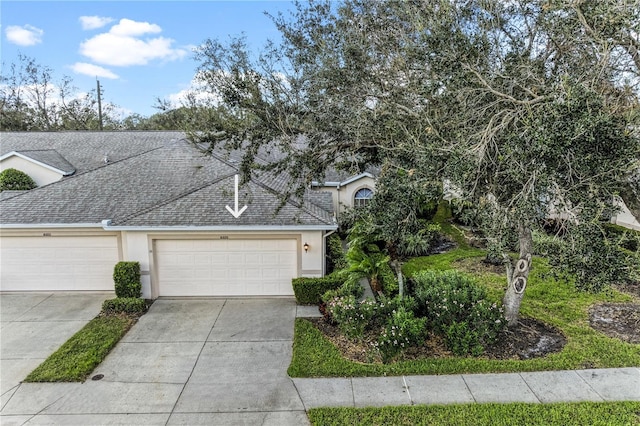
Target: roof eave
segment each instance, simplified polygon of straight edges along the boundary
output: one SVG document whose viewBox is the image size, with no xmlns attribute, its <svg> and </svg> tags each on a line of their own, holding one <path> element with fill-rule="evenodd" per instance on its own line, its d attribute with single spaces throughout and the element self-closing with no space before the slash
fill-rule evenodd
<svg viewBox="0 0 640 426">
<path fill-rule="evenodd" d="M 12 156 L 16 156 L 30 162 L 62 175 L 63 176 L 69 176 L 75 173 L 75 169 L 71 171 L 65 171 L 52 166 L 34 159 L 30 157 L 15 151 L 10 152 L 0 156 L 0 161 L 1 161 Z"/>
<path fill-rule="evenodd" d="M 150 232 L 167 232 L 190 231 L 207 231 L 224 232 L 247 231 L 325 231 L 336 230 L 338 227 L 336 223 L 331 225 L 246 225 L 234 226 L 224 225 L 202 226 L 121 226 L 103 225 L 103 229 L 113 231 L 127 231 Z"/>
</svg>

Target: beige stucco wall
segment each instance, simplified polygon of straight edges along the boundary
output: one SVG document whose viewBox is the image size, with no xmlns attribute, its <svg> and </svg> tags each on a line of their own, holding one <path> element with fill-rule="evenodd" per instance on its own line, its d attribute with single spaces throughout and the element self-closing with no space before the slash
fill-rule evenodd
<svg viewBox="0 0 640 426">
<path fill-rule="evenodd" d="M 156 273 L 154 262 L 153 245 L 154 240 L 171 239 L 188 239 L 192 238 L 205 239 L 218 239 L 222 237 L 230 239 L 256 239 L 287 238 L 296 239 L 298 248 L 298 276 L 322 276 L 324 272 L 324 261 L 325 257 L 323 235 L 324 231 L 282 232 L 271 231 L 255 232 L 150 232 L 122 231 L 122 248 L 124 261 L 139 261 L 141 268 L 141 276 L 143 297 L 153 299 L 158 297 L 158 287 L 155 281 Z M 306 242 L 309 246 L 309 251 L 305 252 L 303 247 Z"/>
<path fill-rule="evenodd" d="M 11 168 L 19 170 L 30 176 L 38 186 L 46 185 L 57 181 L 61 179 L 63 175 L 54 171 L 14 155 L 13 156 L 6 158 L 0 162 L 0 171 Z"/>
<path fill-rule="evenodd" d="M 354 206 L 354 196 L 357 191 L 363 188 L 369 188 L 375 192 L 375 179 L 366 176 L 346 185 L 341 186 L 338 188 L 331 186 L 323 187 L 319 187 L 318 190 L 331 193 L 332 195 L 336 218 L 339 220 L 340 213 Z"/>
</svg>

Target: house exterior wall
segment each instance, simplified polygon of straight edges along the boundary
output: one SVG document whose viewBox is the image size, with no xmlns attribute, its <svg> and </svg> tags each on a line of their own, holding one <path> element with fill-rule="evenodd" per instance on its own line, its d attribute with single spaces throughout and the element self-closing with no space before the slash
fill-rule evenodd
<svg viewBox="0 0 640 426">
<path fill-rule="evenodd" d="M 4 159 L 0 164 L 0 171 L 11 168 L 19 170 L 30 176 L 38 186 L 43 186 L 60 180 L 63 176 L 63 175 L 34 163 L 14 155 Z"/>
<path fill-rule="evenodd" d="M 317 189 L 319 190 L 331 193 L 336 217 L 339 220 L 340 213 L 354 206 L 354 196 L 357 191 L 363 188 L 369 188 L 375 192 L 375 179 L 365 176 L 347 184 L 338 187 L 334 186 L 322 186 Z"/>
</svg>

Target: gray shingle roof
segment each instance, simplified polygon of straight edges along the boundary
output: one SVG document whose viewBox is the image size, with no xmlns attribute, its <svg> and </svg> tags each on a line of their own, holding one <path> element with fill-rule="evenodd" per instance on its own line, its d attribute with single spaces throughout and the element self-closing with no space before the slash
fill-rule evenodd
<svg viewBox="0 0 640 426">
<path fill-rule="evenodd" d="M 55 150 L 80 173 L 103 166 L 105 157 L 111 162 L 118 161 L 149 150 L 163 146 L 167 141 L 183 139 L 185 135 L 181 132 L 138 132 L 134 131 L 112 132 L 93 132 L 72 131 L 68 132 L 0 132 L 0 156 L 12 151 Z"/>
<path fill-rule="evenodd" d="M 57 224 L 98 223 L 108 219 L 116 226 L 152 227 L 193 226 L 325 226 L 329 229 L 334 227 L 330 194 L 310 191 L 301 203 L 291 199 L 282 205 L 276 189 L 256 177 L 240 189 L 239 206 L 248 205 L 247 210 L 236 220 L 224 207 L 234 205 L 234 175 L 239 172 L 234 165 L 216 156 L 205 156 L 174 132 L 153 133 L 146 146 L 139 137 L 132 148 L 107 164 L 97 162 L 89 169 L 57 182 L 0 201 L 0 224 Z M 124 147 L 123 134 L 106 132 L 99 139 L 108 145 L 110 133 L 118 146 Z"/>
<path fill-rule="evenodd" d="M 65 175 L 71 175 L 76 171 L 75 167 L 71 164 L 59 153 L 53 149 L 47 149 L 45 150 L 20 150 L 16 152 L 36 161 L 54 168 L 61 171 Z"/>
</svg>

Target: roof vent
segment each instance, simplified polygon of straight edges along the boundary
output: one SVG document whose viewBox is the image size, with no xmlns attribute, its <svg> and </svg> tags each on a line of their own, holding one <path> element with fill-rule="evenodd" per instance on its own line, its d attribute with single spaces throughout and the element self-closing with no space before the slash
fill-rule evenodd
<svg viewBox="0 0 640 426">
<path fill-rule="evenodd" d="M 105 154 L 103 160 L 104 164 L 108 164 L 110 162 L 109 158 L 107 154 Z"/>
</svg>

